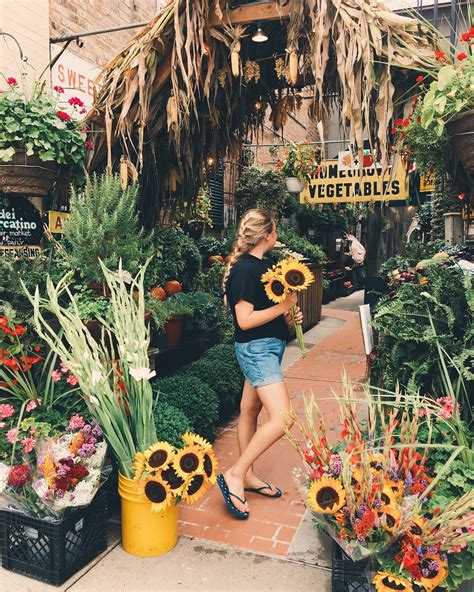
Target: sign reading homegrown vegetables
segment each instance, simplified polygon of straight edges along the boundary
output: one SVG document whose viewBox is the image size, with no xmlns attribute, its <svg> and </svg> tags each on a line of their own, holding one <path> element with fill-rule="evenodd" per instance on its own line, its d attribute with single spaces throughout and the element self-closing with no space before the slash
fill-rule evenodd
<svg viewBox="0 0 474 592">
<path fill-rule="evenodd" d="M 9 258 L 22 257 L 34 258 L 39 253 L 40 249 L 39 244 L 41 240 L 43 232 L 42 220 L 39 212 L 31 202 L 20 196 L 15 196 L 14 199 L 4 197 L 0 199 L 0 253 Z"/>
<path fill-rule="evenodd" d="M 398 166 L 394 171 L 390 166 L 383 176 L 380 168 L 375 167 L 362 169 L 358 167 L 347 170 L 339 170 L 337 159 L 322 162 L 316 174 L 312 177 L 300 196 L 300 202 L 306 204 L 341 203 L 377 201 L 399 201 L 408 199 L 408 176 L 402 166 Z"/>
</svg>

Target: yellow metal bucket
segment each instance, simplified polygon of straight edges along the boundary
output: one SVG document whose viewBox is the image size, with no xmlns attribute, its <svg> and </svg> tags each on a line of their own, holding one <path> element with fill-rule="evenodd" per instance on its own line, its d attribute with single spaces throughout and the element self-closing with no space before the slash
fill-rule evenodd
<svg viewBox="0 0 474 592">
<path fill-rule="evenodd" d="M 144 557 L 161 555 L 173 549 L 177 542 L 178 516 L 178 508 L 175 503 L 161 513 L 152 511 L 150 502 L 138 488 L 136 482 L 119 474 L 118 483 L 118 489 L 121 501 L 122 545 L 125 551 L 136 556 Z"/>
</svg>

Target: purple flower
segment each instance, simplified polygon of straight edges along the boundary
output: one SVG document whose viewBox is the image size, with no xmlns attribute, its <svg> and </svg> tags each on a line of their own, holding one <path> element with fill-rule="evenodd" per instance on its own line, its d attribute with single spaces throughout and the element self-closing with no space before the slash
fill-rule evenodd
<svg viewBox="0 0 474 592">
<path fill-rule="evenodd" d="M 373 503 L 373 507 L 378 510 L 380 510 L 381 509 L 383 504 L 382 504 L 381 500 L 377 499 L 375 499 Z"/>
<path fill-rule="evenodd" d="M 424 567 L 421 571 L 424 578 L 429 577 L 430 573 L 429 569 L 425 568 Z"/>
<path fill-rule="evenodd" d="M 96 453 L 96 448 L 93 443 L 85 443 L 78 451 L 78 456 L 82 457 L 86 457 L 91 456 Z"/>
<path fill-rule="evenodd" d="M 103 437 L 103 433 L 100 427 L 96 421 L 94 419 L 92 422 L 92 435 L 98 439 L 100 439 Z"/>
<path fill-rule="evenodd" d="M 436 554 L 438 552 L 438 548 L 435 546 L 428 546 L 426 549 L 426 553 L 429 554 Z"/>
<path fill-rule="evenodd" d="M 439 564 L 439 562 L 435 560 L 433 560 L 429 562 L 428 567 L 431 572 L 438 572 L 440 567 Z"/>
</svg>

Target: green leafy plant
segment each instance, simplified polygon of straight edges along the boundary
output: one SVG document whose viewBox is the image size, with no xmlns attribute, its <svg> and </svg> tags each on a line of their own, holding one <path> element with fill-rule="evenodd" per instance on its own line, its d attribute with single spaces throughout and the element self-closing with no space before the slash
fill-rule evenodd
<svg viewBox="0 0 474 592">
<path fill-rule="evenodd" d="M 102 318 L 107 319 L 110 308 L 110 300 L 105 297 L 96 295 L 84 285 L 74 285 L 75 299 L 75 309 L 80 318 L 85 321 Z"/>
<path fill-rule="evenodd" d="M 182 448 L 184 445 L 181 436 L 188 432 L 194 432 L 194 428 L 191 424 L 185 413 L 176 407 L 164 401 L 161 401 L 155 408 L 154 414 L 157 436 L 159 440 L 168 442 L 177 448 Z"/>
<path fill-rule="evenodd" d="M 215 237 L 211 236 L 203 237 L 197 241 L 197 246 L 201 255 L 202 260 L 205 265 L 207 265 L 208 259 L 211 256 L 220 255 L 222 256 L 226 254 L 226 249 L 225 245 L 223 241 Z"/>
<path fill-rule="evenodd" d="M 211 441 L 214 439 L 214 429 L 217 424 L 218 418 L 218 399 L 216 393 L 205 383 L 195 376 L 180 373 L 169 377 L 158 379 L 152 383 L 153 391 L 159 395 L 160 403 L 164 402 L 175 407 L 183 412 L 193 426 L 196 432 Z"/>
<path fill-rule="evenodd" d="M 178 276 L 185 290 L 191 290 L 196 289 L 197 279 L 199 273 L 201 269 L 201 256 L 198 248 L 194 240 L 184 233 L 181 239 L 180 257 L 184 265 L 184 267 Z"/>
<path fill-rule="evenodd" d="M 240 216 L 249 209 L 256 208 L 260 208 L 270 213 L 276 217 L 280 216 L 283 207 L 288 195 L 286 189 L 282 175 L 270 169 L 262 169 L 255 167 L 248 167 L 243 170 L 235 193 Z"/>
<path fill-rule="evenodd" d="M 282 172 L 287 177 L 296 177 L 302 181 L 308 181 L 310 177 L 316 173 L 320 159 L 320 151 L 313 146 L 305 143 L 290 143 L 285 148 L 285 158 L 276 160 L 276 166 L 277 170 Z M 271 154 L 277 155 L 278 151 L 278 146 L 270 150 Z"/>
<path fill-rule="evenodd" d="M 65 225 L 63 242 L 70 266 L 79 273 L 85 282 L 104 282 L 104 276 L 99 259 L 110 269 L 118 269 L 120 260 L 125 271 L 135 275 L 148 256 L 148 238 L 139 224 L 136 208 L 137 204 L 137 187 L 132 185 L 122 190 L 120 176 L 105 173 L 100 176 L 95 175 L 87 182 L 83 196 L 73 189 L 71 199 L 71 215 Z"/>
<path fill-rule="evenodd" d="M 10 162 L 15 155 L 24 151 L 27 156 L 36 156 L 45 162 L 53 162 L 67 167 L 72 176 L 79 180 L 83 175 L 83 169 L 86 150 L 89 145 L 85 143 L 85 134 L 81 131 L 82 123 L 72 118 L 70 114 L 62 110 L 58 105 L 59 92 L 55 99 L 44 92 L 44 85 L 35 82 L 30 97 L 21 91 L 18 84 L 14 78 L 7 78 L 8 89 L 0 94 L 0 160 L 4 162 Z M 80 105 L 81 101 L 77 98 L 72 105 L 73 111 Z"/>
<path fill-rule="evenodd" d="M 327 258 L 320 246 L 312 243 L 306 238 L 298 235 L 296 231 L 289 227 L 278 226 L 277 230 L 278 240 L 285 245 L 291 250 L 299 253 L 314 263 L 321 264 Z"/>
<path fill-rule="evenodd" d="M 192 316 L 186 320 L 184 331 L 186 336 L 190 338 L 202 337 L 214 332 L 218 329 L 220 321 L 220 311 L 221 303 L 216 297 L 201 291 L 189 294 L 179 293 L 169 298 L 188 306 L 192 309 Z"/>
</svg>

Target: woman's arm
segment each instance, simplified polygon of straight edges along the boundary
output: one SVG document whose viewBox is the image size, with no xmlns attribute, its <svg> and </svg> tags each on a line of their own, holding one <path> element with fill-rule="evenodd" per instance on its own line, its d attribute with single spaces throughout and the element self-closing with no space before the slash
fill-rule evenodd
<svg viewBox="0 0 474 592">
<path fill-rule="evenodd" d="M 240 300 L 235 306 L 235 310 L 238 326 L 243 330 L 248 330 L 265 324 L 273 320 L 279 316 L 286 313 L 291 307 L 297 303 L 297 298 L 296 294 L 289 294 L 284 301 L 269 308 L 257 311 L 254 310 L 254 305 L 244 300 Z"/>
</svg>

